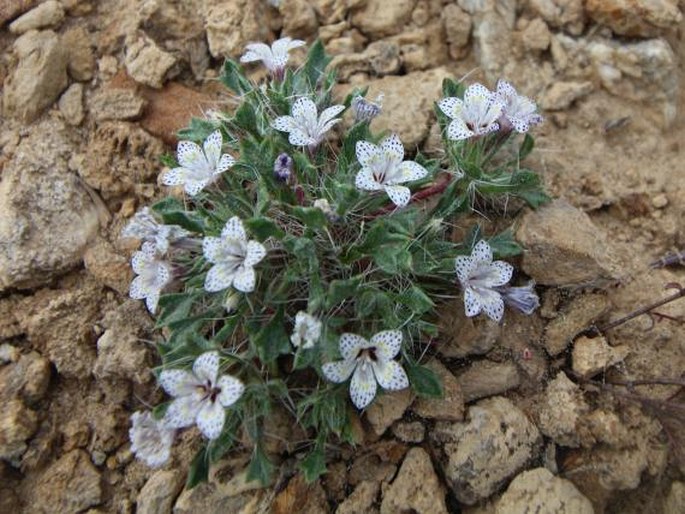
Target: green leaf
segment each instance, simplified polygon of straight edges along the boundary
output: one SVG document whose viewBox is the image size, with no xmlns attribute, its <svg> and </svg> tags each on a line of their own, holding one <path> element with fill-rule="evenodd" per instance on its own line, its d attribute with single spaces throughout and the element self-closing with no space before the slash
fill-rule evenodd
<svg viewBox="0 0 685 514">
<path fill-rule="evenodd" d="M 315 229 L 327 227 L 327 220 L 326 216 L 321 209 L 314 207 L 293 206 L 291 211 L 294 216 L 307 226 Z"/>
<path fill-rule="evenodd" d="M 244 131 L 259 137 L 259 131 L 257 125 L 257 117 L 251 104 L 244 100 L 238 109 L 237 109 L 233 118 L 231 121 L 236 127 Z"/>
<path fill-rule="evenodd" d="M 523 191 L 516 194 L 527 202 L 531 207 L 536 209 L 541 206 L 550 202 L 552 198 L 543 191 Z"/>
<path fill-rule="evenodd" d="M 345 279 L 340 279 L 334 280 L 330 283 L 326 299 L 326 304 L 327 308 L 331 308 L 337 305 L 343 301 L 357 294 L 360 285 L 363 279 L 361 275 Z"/>
<path fill-rule="evenodd" d="M 230 89 L 239 95 L 242 95 L 252 90 L 252 86 L 248 79 L 245 77 L 241 68 L 236 62 L 228 58 L 225 62 L 220 78 L 221 82 Z"/>
<path fill-rule="evenodd" d="M 318 441 L 313 450 L 300 462 L 299 466 L 303 473 L 306 482 L 310 484 L 326 472 L 326 466 L 324 450 L 324 444 L 318 444 Z"/>
<path fill-rule="evenodd" d="M 285 325 L 283 308 L 281 307 L 271 319 L 265 324 L 261 322 L 252 322 L 250 326 L 251 331 L 254 335 L 251 339 L 258 356 L 263 363 L 268 364 L 273 362 L 282 354 L 290 353 L 291 348 L 289 336 L 286 331 Z"/>
<path fill-rule="evenodd" d="M 285 232 L 276 224 L 276 222 L 269 218 L 264 216 L 255 217 L 245 220 L 244 223 L 252 234 L 256 237 L 258 241 L 262 242 L 271 237 L 280 240 L 285 236 Z"/>
<path fill-rule="evenodd" d="M 185 229 L 193 232 L 204 233 L 205 229 L 202 219 L 192 214 L 187 212 L 183 204 L 175 198 L 169 197 L 152 205 L 152 210 L 159 214 L 165 224 L 180 226 Z"/>
<path fill-rule="evenodd" d="M 457 82 L 450 78 L 445 78 L 442 83 L 442 90 L 443 96 L 448 97 L 454 97 L 463 98 L 464 93 L 466 88 L 463 83 Z"/>
<path fill-rule="evenodd" d="M 413 284 L 411 287 L 399 295 L 398 301 L 409 308 L 414 314 L 419 315 L 423 314 L 431 310 L 435 304 L 425 292 L 419 287 Z"/>
<path fill-rule="evenodd" d="M 213 132 L 217 129 L 217 125 L 213 122 L 204 119 L 192 118 L 189 126 L 178 131 L 177 136 L 179 140 L 203 141 Z"/>
<path fill-rule="evenodd" d="M 522 142 L 519 148 L 519 160 L 523 160 L 531 153 L 534 148 L 535 142 L 533 137 L 528 133 L 526 133 Z"/>
<path fill-rule="evenodd" d="M 312 91 L 315 90 L 319 81 L 323 77 L 326 68 L 332 59 L 332 58 L 327 55 L 321 40 L 317 39 L 317 41 L 310 47 L 303 70 Z"/>
<path fill-rule="evenodd" d="M 412 271 L 412 258 L 411 254 L 404 245 L 384 245 L 376 249 L 377 250 L 372 254 L 375 264 L 382 270 L 387 273 L 392 274 L 402 271 Z"/>
<path fill-rule="evenodd" d="M 254 451 L 250 463 L 247 469 L 246 478 L 247 481 L 257 480 L 264 486 L 269 485 L 274 466 L 263 451 L 260 444 L 256 443 Z"/>
<path fill-rule="evenodd" d="M 204 447 L 199 450 L 193 459 L 190 465 L 185 486 L 187 489 L 191 489 L 200 483 L 208 481 L 209 465 L 209 460 L 206 449 Z"/>
<path fill-rule="evenodd" d="M 165 294 L 161 295 L 158 304 L 160 311 L 156 323 L 157 327 L 166 326 L 174 322 L 187 319 L 197 296 L 195 293 L 174 293 L 170 294 Z"/>
<path fill-rule="evenodd" d="M 410 382 L 415 391 L 419 396 L 431 398 L 443 398 L 443 393 L 442 386 L 439 378 L 430 368 L 416 364 L 410 364 L 406 366 L 407 374 Z"/>
<path fill-rule="evenodd" d="M 488 242 L 492 249 L 494 254 L 500 258 L 511 257 L 519 255 L 522 253 L 522 249 L 515 239 L 512 231 L 509 229 L 489 239 Z"/>
</svg>

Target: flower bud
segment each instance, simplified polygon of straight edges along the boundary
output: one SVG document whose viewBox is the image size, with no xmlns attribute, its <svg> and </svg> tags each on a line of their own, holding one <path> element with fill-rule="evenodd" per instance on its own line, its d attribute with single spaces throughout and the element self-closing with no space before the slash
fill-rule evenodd
<svg viewBox="0 0 685 514">
<path fill-rule="evenodd" d="M 291 176 L 293 167 L 293 159 L 286 153 L 280 153 L 274 162 L 273 170 L 275 179 L 279 181 L 284 183 L 288 182 Z"/>
<path fill-rule="evenodd" d="M 519 287 L 507 286 L 497 288 L 498 292 L 501 294 L 504 301 L 509 306 L 517 309 L 525 314 L 530 315 L 540 306 L 539 298 L 534 289 L 534 282 L 530 282 L 528 285 Z"/>
<path fill-rule="evenodd" d="M 351 105 L 353 111 L 357 122 L 370 122 L 382 112 L 382 102 L 383 96 L 382 94 L 377 97 L 375 102 L 372 102 L 359 95 L 353 98 Z"/>
<path fill-rule="evenodd" d="M 228 314 L 235 312 L 239 304 L 240 300 L 240 295 L 234 291 L 230 291 L 226 296 L 224 303 L 224 307 Z"/>
</svg>

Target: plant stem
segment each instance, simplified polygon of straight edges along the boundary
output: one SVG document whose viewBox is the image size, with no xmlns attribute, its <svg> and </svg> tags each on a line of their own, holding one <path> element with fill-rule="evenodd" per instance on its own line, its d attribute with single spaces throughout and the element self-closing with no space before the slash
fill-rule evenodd
<svg viewBox="0 0 685 514">
<path fill-rule="evenodd" d="M 410 199 L 409 203 L 416 202 L 428 198 L 437 194 L 442 194 L 452 180 L 452 175 L 447 174 L 442 176 L 440 180 L 437 181 L 432 185 L 415 193 Z M 398 207 L 392 203 L 391 203 L 366 216 L 365 219 L 373 219 L 381 215 L 395 210 Z"/>
</svg>

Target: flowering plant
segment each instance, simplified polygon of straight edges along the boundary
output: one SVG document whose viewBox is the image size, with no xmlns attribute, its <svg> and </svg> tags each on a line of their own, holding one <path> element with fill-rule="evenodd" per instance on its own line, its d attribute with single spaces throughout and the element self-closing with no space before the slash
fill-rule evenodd
<svg viewBox="0 0 685 514">
<path fill-rule="evenodd" d="M 271 76 L 263 85 L 252 84 L 238 63 L 227 60 L 220 80 L 241 99 L 235 113 L 193 121 L 182 133 L 176 158 L 167 157 L 161 183 L 177 187 L 169 197 L 136 214 L 122 235 L 142 239 L 142 250 L 133 256 L 134 279 L 130 296 L 145 300 L 164 338 L 157 346 L 161 361 L 155 375 L 170 399 L 151 412 L 135 414 L 131 436 L 137 456 L 154 466 L 166 462 L 175 431 L 197 425 L 206 443 L 193 461 L 188 479 L 190 487 L 207 477 L 209 465 L 222 457 L 236 441 L 248 441 L 254 451 L 247 477 L 267 481 L 272 465 L 264 448 L 264 424 L 276 407 L 285 409 L 311 440 L 295 450 L 308 453 L 299 463 L 308 480 L 325 472 L 326 443 L 333 437 L 352 443 L 351 416 L 371 405 L 377 396 L 410 387 L 420 396 L 440 397 L 441 387 L 438 377 L 420 362 L 429 345 L 438 339 L 437 310 L 446 299 L 464 294 L 466 316 L 485 315 L 500 322 L 507 304 L 529 314 L 539 303 L 532 285 L 512 287 L 513 266 L 492 256 L 512 257 L 521 251 L 509 231 L 486 238 L 477 225 L 463 241 L 453 242 L 453 221 L 491 203 L 516 197 L 535 207 L 547 200 L 536 174 L 519 166 L 534 145 L 527 129 L 541 120 L 533 103 L 504 82 L 492 93 L 479 83 L 468 87 L 447 79 L 435 111 L 444 138 L 445 152 L 431 159 L 417 152 L 410 161 L 398 135 L 372 133 L 369 123 L 382 112 L 381 104 L 364 99 L 365 91 L 354 90 L 340 103 L 332 102 L 335 73 L 325 70 L 330 60 L 319 41 L 310 48 L 304 64 L 298 70 L 287 69 L 288 52 L 303 44 L 286 38 L 271 45 L 251 44 L 241 62 L 263 61 Z"/>
</svg>

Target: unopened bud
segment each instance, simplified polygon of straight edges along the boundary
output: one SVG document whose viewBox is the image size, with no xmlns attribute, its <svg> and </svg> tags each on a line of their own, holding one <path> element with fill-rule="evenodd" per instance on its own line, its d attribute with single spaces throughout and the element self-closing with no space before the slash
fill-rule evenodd
<svg viewBox="0 0 685 514">
<path fill-rule="evenodd" d="M 291 176 L 293 167 L 293 159 L 286 153 L 280 153 L 274 162 L 273 170 L 275 179 L 279 181 L 284 183 L 288 182 Z"/>
<path fill-rule="evenodd" d="M 382 112 L 382 102 L 383 96 L 382 94 L 377 97 L 375 102 L 370 101 L 359 95 L 353 98 L 351 105 L 353 111 L 357 122 L 370 122 Z"/>
</svg>

